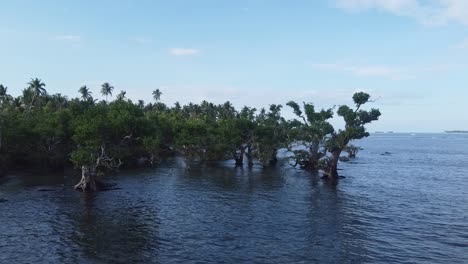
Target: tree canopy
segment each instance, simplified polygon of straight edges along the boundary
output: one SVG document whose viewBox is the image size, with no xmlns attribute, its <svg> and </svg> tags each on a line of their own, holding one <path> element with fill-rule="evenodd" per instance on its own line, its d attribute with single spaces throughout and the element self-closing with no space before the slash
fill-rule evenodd
<svg viewBox="0 0 468 264">
<path fill-rule="evenodd" d="M 343 150 L 357 152 L 357 147 L 346 148 L 351 141 L 369 136 L 364 126 L 380 117 L 378 109 L 362 110 L 362 106 L 370 102 L 370 95 L 362 92 L 353 95 L 354 108 L 344 105 L 334 108 L 317 110 L 312 103 L 299 104 L 293 101 L 287 103 L 297 118 L 287 120 L 281 115 L 282 105 L 273 104 L 259 110 L 247 106 L 237 110 L 229 101 L 220 105 L 205 101 L 198 104 L 191 103 L 184 105 L 177 103 L 170 107 L 161 102 L 162 92 L 158 89 L 150 93 L 155 102 L 146 104 L 143 100 L 133 101 L 127 98 L 126 91 L 122 91 L 109 103 L 106 98 L 112 95 L 114 87 L 106 82 L 101 87 L 101 93 L 107 100 L 96 101 L 87 85 L 78 89 L 79 97 L 70 99 L 60 94 L 48 94 L 42 81 L 36 78 L 29 81 L 21 96 L 15 97 L 9 95 L 7 87 L 0 84 L 0 153 L 1 171 L 20 165 L 54 168 L 73 166 L 93 174 L 97 174 L 121 167 L 129 167 L 144 163 L 154 166 L 163 156 L 180 155 L 185 157 L 188 163 L 227 160 L 234 160 L 236 166 L 251 165 L 269 166 L 277 163 L 277 151 L 284 148 L 290 151 L 295 164 L 305 169 L 316 170 L 322 168 L 329 177 L 337 178 L 335 157 L 340 155 Z M 345 129 L 334 129 L 330 122 L 334 114 L 345 121 Z"/>
</svg>

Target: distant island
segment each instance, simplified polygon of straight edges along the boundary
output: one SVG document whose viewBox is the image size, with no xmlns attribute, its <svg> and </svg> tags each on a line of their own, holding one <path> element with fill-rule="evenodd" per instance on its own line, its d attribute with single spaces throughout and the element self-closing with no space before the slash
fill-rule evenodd
<svg viewBox="0 0 468 264">
<path fill-rule="evenodd" d="M 464 130 L 448 130 L 450 131 L 445 131 L 445 133 L 468 133 L 468 131 Z"/>
</svg>

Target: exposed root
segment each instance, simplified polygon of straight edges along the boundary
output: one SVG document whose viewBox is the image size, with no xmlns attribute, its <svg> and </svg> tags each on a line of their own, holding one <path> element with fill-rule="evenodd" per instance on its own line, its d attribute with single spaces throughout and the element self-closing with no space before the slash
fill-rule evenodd
<svg viewBox="0 0 468 264">
<path fill-rule="evenodd" d="M 83 166 L 82 167 L 82 176 L 80 182 L 74 186 L 74 189 L 79 191 L 88 192 L 93 192 L 98 190 L 98 186 L 95 178 L 96 176 L 96 172 L 94 168 L 95 167 Z"/>
<path fill-rule="evenodd" d="M 94 165 L 85 165 L 81 167 L 82 171 L 82 176 L 80 182 L 74 186 L 75 190 L 86 192 L 93 192 L 107 188 L 104 185 L 96 180 L 97 170 L 98 167 L 101 166 L 108 169 L 118 169 L 123 163 L 119 158 L 117 161 L 107 155 L 105 150 L 105 146 L 103 144 L 101 147 L 100 153 Z"/>
</svg>

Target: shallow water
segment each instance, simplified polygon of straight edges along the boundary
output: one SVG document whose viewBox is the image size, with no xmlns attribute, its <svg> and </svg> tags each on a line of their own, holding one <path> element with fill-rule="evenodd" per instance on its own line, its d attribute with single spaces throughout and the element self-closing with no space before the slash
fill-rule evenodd
<svg viewBox="0 0 468 264">
<path fill-rule="evenodd" d="M 0 263 L 219 263 L 468 263 L 468 135 L 430 134 L 413 135 L 393 134 L 378 134 L 357 143 L 365 148 L 352 163 L 341 163 L 341 174 L 347 176 L 335 187 L 321 181 L 318 177 L 290 167 L 286 164 L 276 169 L 235 169 L 230 162 L 212 167 L 194 167 L 189 170 L 183 169 L 180 160 L 168 161 L 156 168 L 122 173 L 107 177 L 106 181 L 115 182 L 120 189 L 94 194 L 84 194 L 73 191 L 70 185 L 78 179 L 55 174 L 48 177 L 33 175 L 9 176 L 0 180 L 0 199 L 8 200 L 0 203 Z"/>
</svg>

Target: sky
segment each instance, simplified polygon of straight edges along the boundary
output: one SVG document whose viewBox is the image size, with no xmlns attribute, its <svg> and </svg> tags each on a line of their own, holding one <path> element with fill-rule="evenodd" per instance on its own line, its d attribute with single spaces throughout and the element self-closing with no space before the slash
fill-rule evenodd
<svg viewBox="0 0 468 264">
<path fill-rule="evenodd" d="M 19 95 L 31 78 L 42 78 L 49 93 L 61 93 L 70 97 L 77 97 L 79 86 L 88 85 L 96 98 L 104 98 L 99 94 L 101 83 L 110 82 L 115 88 L 114 95 L 123 89 L 132 100 L 142 99 L 150 103 L 152 90 L 159 89 L 163 92 L 162 101 L 171 105 L 177 101 L 184 103 L 206 100 L 218 103 L 230 101 L 236 106 L 266 107 L 270 104 L 284 104 L 291 100 L 314 103 L 318 107 L 327 108 L 342 104 L 350 104 L 353 93 L 363 91 L 370 93 L 374 100 L 368 107 L 380 108 L 382 115 L 380 120 L 368 126 L 371 131 L 420 132 L 440 132 L 446 130 L 468 130 L 468 0 L 240 0 L 78 0 L 0 0 L 0 83 L 6 86 L 12 95 Z M 287 117 L 293 116 L 286 106 L 283 113 Z"/>
</svg>

